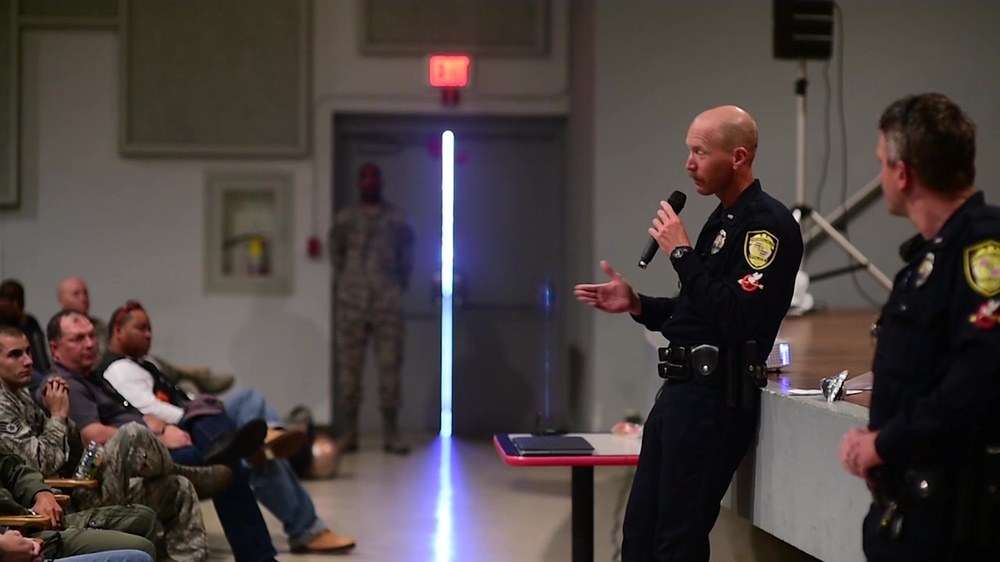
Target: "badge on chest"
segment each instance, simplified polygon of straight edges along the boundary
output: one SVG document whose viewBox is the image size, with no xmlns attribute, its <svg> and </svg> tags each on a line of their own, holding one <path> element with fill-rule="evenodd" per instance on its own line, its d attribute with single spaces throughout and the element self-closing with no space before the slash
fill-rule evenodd
<svg viewBox="0 0 1000 562">
<path fill-rule="evenodd" d="M 711 250 L 711 254 L 717 254 L 723 247 L 725 243 L 727 234 L 725 230 L 721 229 L 715 238 L 712 245 Z"/>
<path fill-rule="evenodd" d="M 965 276 L 971 288 L 978 293 L 988 298 L 995 296 L 1000 293 L 1000 243 L 995 240 L 986 240 L 968 247 L 963 252 L 963 264 Z"/>
<path fill-rule="evenodd" d="M 915 287 L 920 287 L 924 285 L 933 271 L 935 261 L 935 257 L 933 253 L 927 253 L 915 272 L 913 283 Z"/>
</svg>

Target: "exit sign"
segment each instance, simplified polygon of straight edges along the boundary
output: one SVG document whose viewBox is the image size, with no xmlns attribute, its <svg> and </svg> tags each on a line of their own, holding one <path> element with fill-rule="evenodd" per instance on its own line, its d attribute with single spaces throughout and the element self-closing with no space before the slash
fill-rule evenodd
<svg viewBox="0 0 1000 562">
<path fill-rule="evenodd" d="M 431 86 L 442 88 L 461 88 L 467 86 L 469 79 L 469 69 L 471 61 L 470 57 L 465 55 L 432 55 L 429 61 L 429 81 Z"/>
</svg>

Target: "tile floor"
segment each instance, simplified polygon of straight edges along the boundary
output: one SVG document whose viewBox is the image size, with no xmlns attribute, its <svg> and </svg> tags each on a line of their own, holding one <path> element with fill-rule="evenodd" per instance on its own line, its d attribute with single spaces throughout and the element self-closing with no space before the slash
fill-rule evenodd
<svg viewBox="0 0 1000 562">
<path fill-rule="evenodd" d="M 339 559 L 372 562 L 553 562 L 570 560 L 570 470 L 563 468 L 508 467 L 501 461 L 490 442 L 429 438 L 414 442 L 414 452 L 405 458 L 383 454 L 375 437 L 363 441 L 360 453 L 343 457 L 339 474 L 335 479 L 306 481 L 319 513 L 335 531 L 355 537 L 358 549 Z M 811 557 L 754 528 L 725 509 L 712 535 L 713 562 L 816 562 Z M 595 562 L 614 562 L 623 502 L 632 475 L 629 467 L 598 467 L 595 471 Z M 212 560 L 233 560 L 210 501 L 202 504 L 213 550 Z M 291 562 L 329 560 L 331 556 L 290 554 L 279 522 L 263 511 L 281 560 Z"/>
</svg>

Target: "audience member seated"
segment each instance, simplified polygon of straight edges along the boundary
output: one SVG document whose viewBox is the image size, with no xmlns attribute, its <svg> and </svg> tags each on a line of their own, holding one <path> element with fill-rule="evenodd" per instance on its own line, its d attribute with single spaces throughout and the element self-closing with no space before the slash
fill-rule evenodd
<svg viewBox="0 0 1000 562">
<path fill-rule="evenodd" d="M 21 283 L 12 279 L 8 279 L 0 283 L 0 325 L 6 325 L 19 328 L 27 337 L 31 346 L 36 352 L 34 356 L 34 366 L 31 387 L 32 391 L 51 370 L 51 363 L 44 334 L 40 325 L 33 316 L 25 312 L 25 290 Z"/>
<path fill-rule="evenodd" d="M 56 374 L 65 380 L 69 389 L 69 418 L 79 427 L 82 439 L 104 444 L 129 422 L 147 425 L 167 448 L 174 462 L 186 465 L 202 465 L 205 452 L 218 440 L 223 440 L 235 451 L 221 456 L 233 457 L 238 452 L 250 453 L 260 448 L 266 428 L 264 423 L 248 432 L 201 436 L 195 444 L 191 435 L 177 427 L 143 415 L 119 396 L 93 368 L 97 359 L 93 325 L 85 315 L 71 311 L 61 311 L 50 319 L 47 329 Z M 213 497 L 213 502 L 236 562 L 259 562 L 274 559 L 276 553 L 267 528 L 250 485 L 248 471 L 237 462 L 231 468 L 233 473 L 231 485 Z"/>
<path fill-rule="evenodd" d="M 147 427 L 137 424 L 129 424 L 120 429 L 105 445 L 100 477 L 102 487 L 101 491 L 79 490 L 74 493 L 74 503 L 81 508 L 137 503 L 151 507 L 156 512 L 164 531 L 163 544 L 166 555 L 176 562 L 200 562 L 208 557 L 207 539 L 198 499 L 208 497 L 227 485 L 232 473 L 229 468 L 219 465 L 208 467 L 182 467 L 173 463 L 166 448 Z M 26 337 L 18 328 L 3 326 L 0 330 L 0 419 L 7 421 L 0 429 L 0 443 L 21 457 L 25 463 L 48 478 L 73 476 L 84 448 L 77 426 L 68 420 L 70 406 L 67 383 L 60 377 L 49 377 L 42 386 L 41 399 L 44 409 L 29 398 L 26 388 L 31 379 L 32 354 Z"/>
<path fill-rule="evenodd" d="M 49 528 L 45 530 L 23 529 L 24 536 L 43 540 L 41 555 L 45 560 L 80 554 L 95 553 L 119 549 L 130 549 L 141 550 L 152 557 L 156 557 L 156 549 L 151 541 L 155 536 L 156 516 L 152 509 L 139 505 L 105 507 L 67 514 L 58 503 L 50 487 L 45 484 L 42 474 L 26 465 L 17 455 L 0 448 L 0 515 L 41 515 L 49 518 Z"/>
<path fill-rule="evenodd" d="M 140 302 L 128 301 L 124 306 L 115 310 L 109 322 L 110 334 L 109 350 L 96 369 L 119 396 L 150 419 L 155 419 L 169 427 L 186 426 L 193 406 L 206 410 L 206 400 L 192 402 L 165 377 L 154 364 L 147 359 L 152 339 L 151 322 Z M 293 552 L 345 552 L 355 547 L 355 540 L 334 534 L 317 515 L 312 501 L 285 457 L 297 451 L 305 442 L 305 433 L 298 429 L 285 432 L 272 428 L 270 438 L 264 449 L 249 459 L 252 465 L 251 479 L 258 498 L 283 524 Z M 199 419 L 211 419 L 216 423 L 241 424 L 248 418 L 263 416 L 276 424 L 281 420 L 258 393 L 247 389 L 236 393 L 215 413 L 204 413 Z"/>
<path fill-rule="evenodd" d="M 88 287 L 82 278 L 73 276 L 65 278 L 59 285 L 57 291 L 57 299 L 61 310 L 71 310 L 87 315 L 90 320 L 94 324 L 98 347 L 98 357 L 104 356 L 109 336 L 107 326 L 103 320 L 89 315 L 90 304 Z M 217 394 L 225 392 L 233 385 L 235 378 L 232 374 L 221 375 L 213 373 L 205 368 L 177 368 L 160 357 L 155 359 L 164 375 L 175 384 L 186 386 L 193 386 L 199 393 Z"/>
</svg>

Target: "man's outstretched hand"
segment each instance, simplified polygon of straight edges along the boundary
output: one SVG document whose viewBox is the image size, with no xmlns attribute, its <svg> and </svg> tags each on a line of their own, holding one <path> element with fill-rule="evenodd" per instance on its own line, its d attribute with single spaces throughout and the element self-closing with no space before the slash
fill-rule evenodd
<svg viewBox="0 0 1000 562">
<path fill-rule="evenodd" d="M 638 296 L 632 288 L 619 273 L 614 270 L 607 261 L 601 260 L 600 265 L 602 270 L 606 273 L 610 280 L 604 283 L 596 284 L 580 284 L 575 286 L 574 293 L 578 300 L 590 306 L 609 313 L 621 313 L 627 311 L 637 315 L 641 312 L 640 302 Z"/>
</svg>

